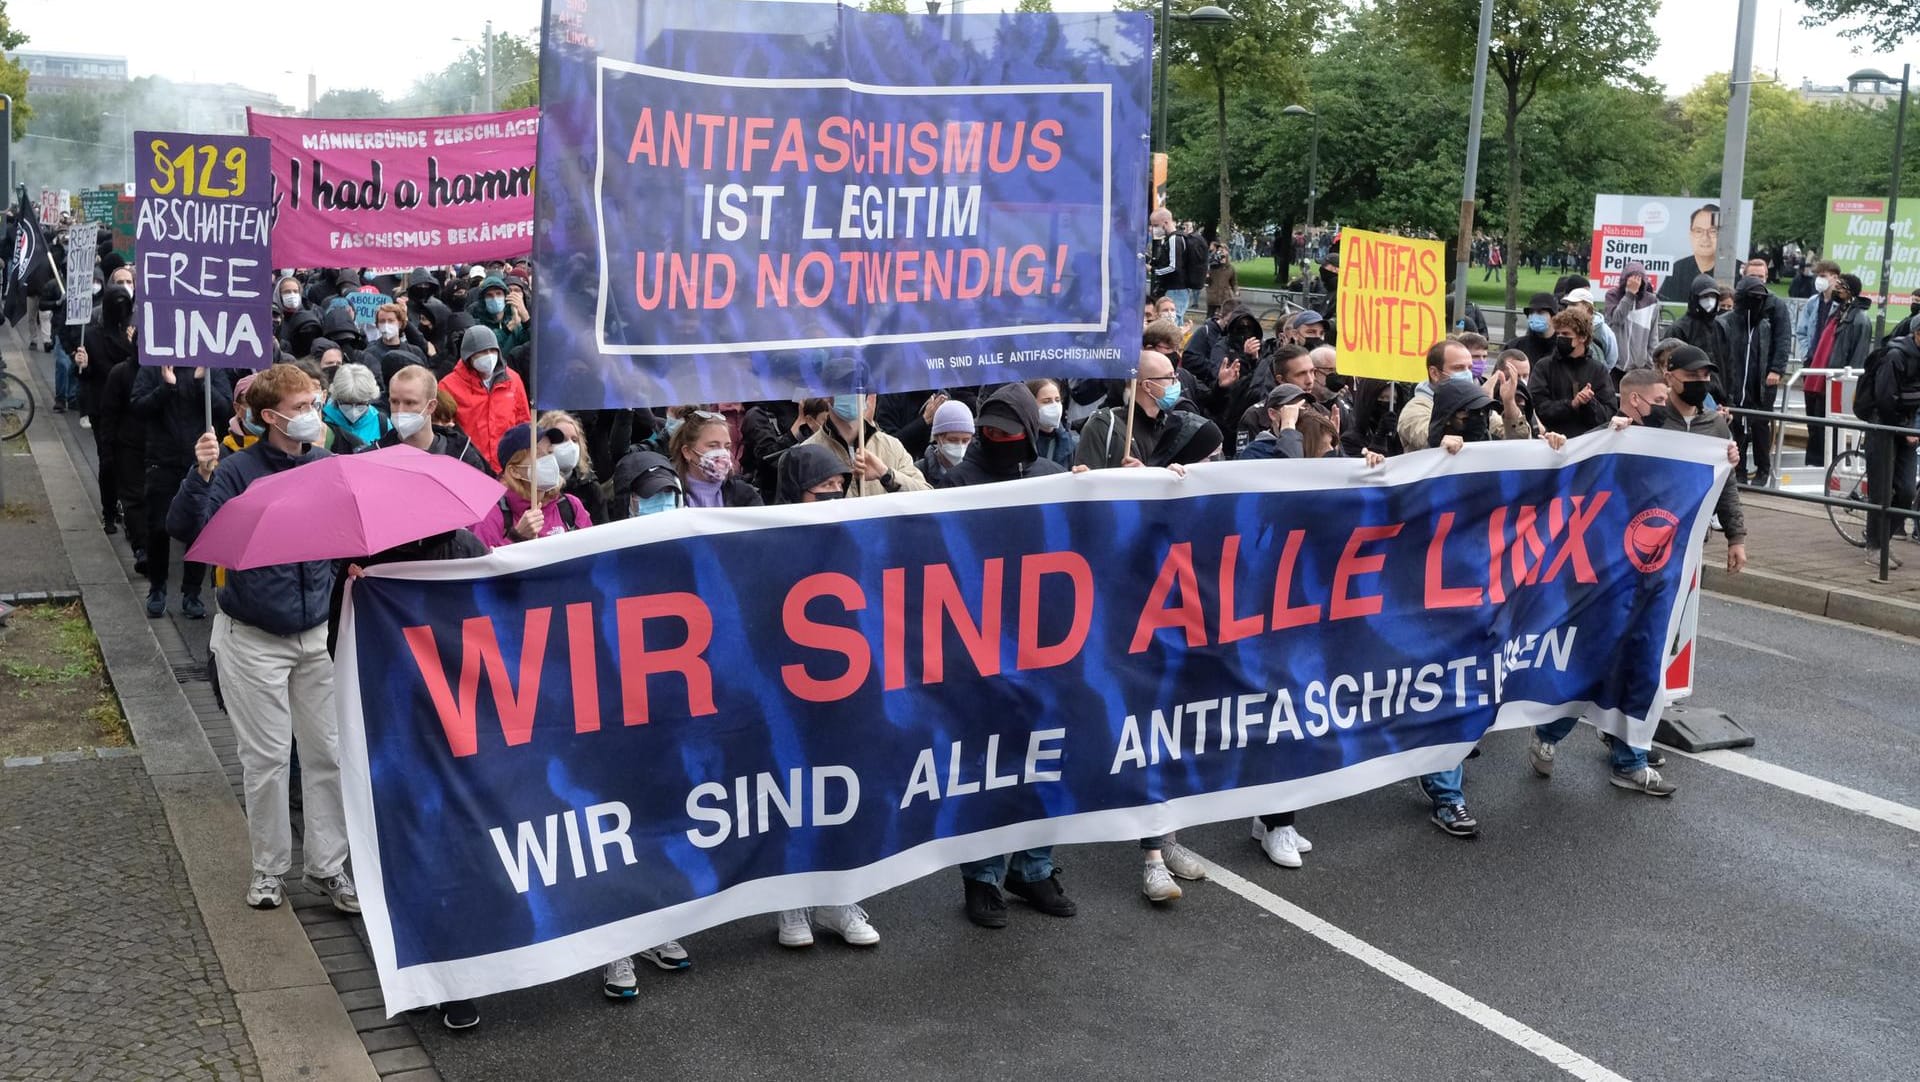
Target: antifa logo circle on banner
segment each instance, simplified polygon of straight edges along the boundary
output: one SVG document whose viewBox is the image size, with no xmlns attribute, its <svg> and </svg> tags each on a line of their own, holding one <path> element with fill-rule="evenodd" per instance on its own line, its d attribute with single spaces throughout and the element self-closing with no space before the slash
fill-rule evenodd
<svg viewBox="0 0 1920 1082">
<path fill-rule="evenodd" d="M 1651 508 L 1636 515 L 1625 530 L 1625 548 L 1628 559 L 1641 573 L 1650 574 L 1660 571 L 1670 560 L 1679 523 L 1677 517 L 1665 509 Z"/>
</svg>

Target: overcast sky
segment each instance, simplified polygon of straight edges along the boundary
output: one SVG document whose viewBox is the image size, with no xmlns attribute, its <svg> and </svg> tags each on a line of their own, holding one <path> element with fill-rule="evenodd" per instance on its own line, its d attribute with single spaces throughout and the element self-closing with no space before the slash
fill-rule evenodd
<svg viewBox="0 0 1920 1082">
<path fill-rule="evenodd" d="M 12 0 L 6 7 L 16 29 L 29 34 L 28 49 L 126 56 L 133 76 L 160 75 L 185 81 L 234 82 L 273 93 L 290 106 L 305 106 L 307 71 L 317 71 L 319 91 L 372 86 L 396 97 L 420 74 L 442 68 L 469 47 L 455 37 L 478 41 L 489 18 L 497 31 L 524 34 L 534 31 L 542 13 L 539 0 L 459 0 L 455 3 L 395 3 L 365 9 L 366 18 L 351 17 L 347 8 L 246 0 Z M 1803 7 L 1793 0 L 1760 0 L 1754 66 L 1770 74 L 1777 64 L 1782 83 L 1797 87 L 1804 77 L 1820 84 L 1838 84 L 1853 70 L 1873 66 L 1898 74 L 1897 58 L 1857 53 L 1833 31 L 1799 28 Z M 1732 67 L 1734 0 L 1664 0 L 1655 28 L 1662 45 L 1649 73 L 1677 94 L 1691 88 L 1707 73 Z M 1011 8 L 1014 0 L 965 0 L 965 9 Z M 1056 0 L 1060 8 L 1087 9 L 1108 6 L 1096 0 Z M 1594 3 L 1594 18 L 1606 18 L 1606 3 Z"/>
</svg>

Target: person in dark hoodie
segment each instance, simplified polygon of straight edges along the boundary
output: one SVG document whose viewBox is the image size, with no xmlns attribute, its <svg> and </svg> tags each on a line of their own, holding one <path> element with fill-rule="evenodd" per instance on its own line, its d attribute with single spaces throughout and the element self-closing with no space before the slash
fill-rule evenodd
<svg viewBox="0 0 1920 1082">
<path fill-rule="evenodd" d="M 284 903 L 283 877 L 291 868 L 292 854 L 288 788 L 288 755 L 296 738 L 301 761 L 303 846 L 307 881 L 343 913 L 359 912 L 358 894 L 344 867 L 348 854 L 340 779 L 332 661 L 326 650 L 326 629 L 336 570 L 333 561 L 322 560 L 230 571 L 219 594 L 220 613 L 212 629 L 211 650 L 220 657 L 219 674 L 224 701 L 238 741 L 253 869 L 245 900 L 252 908 L 275 909 Z M 313 380 L 293 365 L 275 364 L 258 375 L 249 389 L 245 405 L 267 434 L 251 447 L 222 459 L 218 437 L 206 431 L 194 446 L 195 467 L 172 498 L 165 515 L 171 535 L 190 545 L 218 509 L 257 480 L 328 457 L 318 443 L 323 429 Z"/>
<path fill-rule="evenodd" d="M 364 331 L 355 321 L 351 307 L 344 306 L 328 311 L 322 318 L 322 335 L 341 350 L 343 362 L 359 364 L 376 373 L 380 371 L 379 363 L 370 359 L 366 351 L 366 339 Z"/>
<path fill-rule="evenodd" d="M 137 361 L 136 335 L 132 320 L 134 304 L 130 269 L 123 266 L 109 275 L 109 283 L 102 293 L 92 322 L 84 329 L 82 349 L 74 355 L 84 427 L 92 428 L 99 467 L 98 480 L 103 509 L 113 507 L 114 495 L 124 483 L 144 483 L 143 471 L 136 465 L 131 478 L 121 479 L 116 475 L 117 459 L 111 448 L 113 436 L 128 426 L 115 426 L 113 433 L 102 433 L 103 414 L 107 408 L 107 379 L 122 361 Z M 128 537 L 135 550 L 145 551 L 145 534 Z M 144 447 L 144 431 L 138 432 Z M 141 426 L 136 422 L 131 428 L 138 430 Z M 108 520 L 103 514 L 103 528 Z"/>
<path fill-rule="evenodd" d="M 146 436 L 145 461 L 145 505 L 154 511 L 168 507 L 194 466 L 196 442 L 206 430 L 203 380 L 211 386 L 215 431 L 224 431 L 231 416 L 233 370 L 164 365 L 143 367 L 134 380 L 131 397 L 132 412 L 144 420 Z M 155 618 L 165 615 L 169 566 L 169 537 L 162 514 L 152 514 L 147 541 L 148 615 Z M 208 613 L 199 593 L 207 572 L 204 564 L 182 558 L 181 613 L 192 619 L 204 618 Z"/>
<path fill-rule="evenodd" d="M 504 279 L 497 275 L 488 275 L 468 296 L 466 311 L 476 326 L 484 326 L 493 331 L 500 352 L 503 356 L 511 353 L 530 339 L 526 309 L 518 294 L 508 290 Z"/>
<path fill-rule="evenodd" d="M 843 498 L 852 475 L 849 467 L 828 449 L 818 445 L 800 443 L 783 453 L 778 464 L 777 502 L 783 504 L 807 503 Z"/>
<path fill-rule="evenodd" d="M 1065 473 L 1067 469 L 1039 455 L 1041 429 L 1039 405 L 1031 392 L 1024 383 L 1010 383 L 997 390 L 981 405 L 978 417 L 974 419 L 975 433 L 963 459 L 948 470 L 945 487 L 957 487 Z"/>
<path fill-rule="evenodd" d="M 1871 359 L 1860 362 L 1866 369 L 1855 392 L 1855 414 L 1865 421 L 1911 429 L 1916 427 L 1916 413 L 1920 411 L 1920 345 L 1911 334 L 1892 338 Z M 1873 431 L 1865 434 L 1863 448 L 1867 464 L 1867 493 L 1891 493 L 1893 508 L 1915 507 L 1916 437 Z M 1867 522 L 1868 562 L 1877 568 L 1880 546 L 1889 533 L 1899 533 L 1907 519 L 1870 511 Z M 1829 326 L 1846 321 L 1863 325 L 1867 322 L 1865 309 L 1855 312 L 1851 311 L 1829 322 Z M 1822 331 L 1838 341 L 1847 328 L 1843 325 L 1838 331 Z M 1900 567 L 1902 561 L 1890 559 L 1889 569 Z M 1856 289 L 1858 282 L 1847 282 L 1845 288 Z"/>
<path fill-rule="evenodd" d="M 1771 410 L 1785 374 L 1791 346 L 1791 320 L 1784 303 L 1767 289 L 1763 278 L 1751 275 L 1741 278 L 1735 286 L 1735 309 L 1718 317 L 1728 343 L 1732 367 L 1725 374 L 1726 405 L 1753 410 Z M 1772 482 L 1771 426 L 1768 421 L 1736 414 L 1728 422 L 1743 455 L 1736 474 L 1740 482 L 1767 486 Z"/>
<path fill-rule="evenodd" d="M 1583 309 L 1572 308 L 1556 314 L 1551 321 L 1554 349 L 1547 357 L 1533 363 L 1528 385 L 1531 402 L 1542 424 L 1552 431 L 1572 438 L 1606 426 L 1615 414 L 1617 399 L 1610 371 L 1591 347 L 1592 321 Z"/>
<path fill-rule="evenodd" d="M 1023 383 L 1012 383 L 1002 387 L 981 404 L 976 421 L 976 438 L 962 462 L 949 471 L 947 483 L 949 488 L 1065 473 L 1061 466 L 1038 455 L 1039 412 L 1036 400 Z M 1078 909 L 1061 888 L 1050 845 L 961 864 L 966 914 L 975 925 L 988 928 L 1006 927 L 1008 910 L 1000 887 L 1026 900 L 1034 908 L 1053 917 L 1072 917 Z M 1171 368 L 1166 359 L 1155 354 L 1163 366 Z M 782 491 L 787 488 L 783 464 Z"/>
<path fill-rule="evenodd" d="M 1724 373 L 1728 370 L 1730 351 L 1725 328 L 1719 321 L 1720 291 L 1712 276 L 1702 274 L 1695 277 L 1687 297 L 1687 307 L 1684 313 L 1669 324 L 1664 336 L 1677 338 L 1702 350 L 1714 362 L 1716 372 Z M 1723 397 L 1716 392 L 1716 399 Z"/>
<path fill-rule="evenodd" d="M 1251 372 L 1260 355 L 1263 332 L 1258 319 L 1245 306 L 1235 303 L 1203 322 L 1187 341 L 1179 362 L 1182 368 L 1193 374 L 1203 394 L 1215 387 L 1222 366 L 1235 361 L 1240 362 L 1245 372 Z"/>
<path fill-rule="evenodd" d="M 135 562 L 135 574 L 147 574 L 147 549 L 150 525 L 146 514 L 144 465 L 146 441 L 146 420 L 132 411 L 132 389 L 141 369 L 136 356 L 129 355 L 113 365 L 102 392 L 99 419 L 93 428 L 102 451 L 99 470 L 103 516 L 109 533 L 113 530 L 112 514 L 117 506 Z M 163 507 L 155 513 L 165 515 Z"/>
</svg>

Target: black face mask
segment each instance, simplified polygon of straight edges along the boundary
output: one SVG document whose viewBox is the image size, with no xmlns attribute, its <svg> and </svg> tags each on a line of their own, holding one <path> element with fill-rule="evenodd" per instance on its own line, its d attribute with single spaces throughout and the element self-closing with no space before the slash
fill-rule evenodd
<svg viewBox="0 0 1920 1082">
<path fill-rule="evenodd" d="M 1337 393 L 1345 389 L 1349 384 L 1349 377 L 1337 374 L 1325 376 L 1325 386 L 1329 393 Z"/>
<path fill-rule="evenodd" d="M 1654 405 L 1649 407 L 1647 414 L 1639 423 L 1645 427 L 1654 428 L 1661 428 L 1665 426 L 1670 415 L 1668 408 L 1663 405 Z"/>
<path fill-rule="evenodd" d="M 1007 441 L 984 438 L 979 441 L 985 465 L 992 471 L 998 473 L 1014 472 L 1029 462 L 1027 441 L 1023 438 Z"/>
<path fill-rule="evenodd" d="M 1736 307 L 1743 311 L 1751 313 L 1760 309 L 1764 306 L 1765 298 L 1760 296 L 1746 295 L 1741 295 L 1736 298 Z"/>
<path fill-rule="evenodd" d="M 1709 380 L 1681 382 L 1675 393 L 1680 400 L 1693 407 L 1698 408 L 1702 406 L 1709 393 Z"/>
<path fill-rule="evenodd" d="M 1557 335 L 1553 338 L 1555 354 L 1561 357 L 1571 357 L 1573 353 L 1573 339 L 1567 335 Z"/>
<path fill-rule="evenodd" d="M 1483 442 L 1490 439 L 1490 429 L 1488 415 L 1483 411 L 1474 411 L 1467 417 L 1460 433 L 1466 442 Z"/>
<path fill-rule="evenodd" d="M 842 499 L 845 495 L 844 490 L 834 490 L 826 492 L 817 492 L 813 493 L 813 502 L 817 502 Z"/>
</svg>

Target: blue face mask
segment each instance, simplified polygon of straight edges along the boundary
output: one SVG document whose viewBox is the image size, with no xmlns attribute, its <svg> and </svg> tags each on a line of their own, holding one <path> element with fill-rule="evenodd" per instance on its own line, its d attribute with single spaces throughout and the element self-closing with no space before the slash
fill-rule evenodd
<svg viewBox="0 0 1920 1082">
<path fill-rule="evenodd" d="M 505 300 L 503 297 L 489 296 L 485 298 L 484 303 L 486 310 L 489 314 L 498 315 L 504 311 L 505 307 Z"/>
<path fill-rule="evenodd" d="M 1549 320 L 1547 316 L 1538 314 L 1528 316 L 1527 324 L 1530 331 L 1535 334 L 1545 334 L 1549 327 Z"/>
<path fill-rule="evenodd" d="M 684 418 L 678 417 L 669 417 L 665 423 L 665 433 L 670 440 L 684 423 Z"/>
<path fill-rule="evenodd" d="M 861 412 L 862 396 L 858 395 L 834 395 L 832 402 L 832 411 L 835 416 L 842 420 L 850 423 L 856 420 Z"/>
<path fill-rule="evenodd" d="M 1448 373 L 1447 379 L 1455 381 L 1470 382 L 1475 378 L 1475 373 L 1471 369 L 1456 371 Z"/>
<path fill-rule="evenodd" d="M 250 410 L 245 415 L 242 423 L 245 430 L 255 437 L 263 437 L 266 432 L 265 427 L 257 422 L 252 415 Z"/>
<path fill-rule="evenodd" d="M 1173 410 L 1180 400 L 1184 389 L 1177 381 L 1172 383 L 1159 395 L 1157 402 L 1162 410 Z"/>
<path fill-rule="evenodd" d="M 678 495 L 671 488 L 645 498 L 631 497 L 629 503 L 630 517 L 639 517 L 675 509 L 679 506 Z"/>
</svg>

